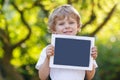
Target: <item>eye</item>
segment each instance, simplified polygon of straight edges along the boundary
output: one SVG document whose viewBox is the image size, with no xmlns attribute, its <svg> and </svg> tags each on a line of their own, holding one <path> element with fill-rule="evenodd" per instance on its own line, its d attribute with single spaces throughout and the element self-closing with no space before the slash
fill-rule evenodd
<svg viewBox="0 0 120 80">
<path fill-rule="evenodd" d="M 74 21 L 70 21 L 69 24 L 74 24 L 75 22 Z"/>
<path fill-rule="evenodd" d="M 58 24 L 60 25 L 64 25 L 66 23 L 62 22 L 60 23 Z"/>
</svg>

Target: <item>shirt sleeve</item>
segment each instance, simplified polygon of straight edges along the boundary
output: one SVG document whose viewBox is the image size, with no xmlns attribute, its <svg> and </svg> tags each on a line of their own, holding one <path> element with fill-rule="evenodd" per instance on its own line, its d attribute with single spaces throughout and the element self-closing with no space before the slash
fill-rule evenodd
<svg viewBox="0 0 120 80">
<path fill-rule="evenodd" d="M 36 63 L 35 67 L 38 71 L 39 69 L 41 65 L 41 63 L 42 65 L 45 60 L 46 56 L 46 46 L 42 51 L 38 60 L 37 65 Z"/>
</svg>

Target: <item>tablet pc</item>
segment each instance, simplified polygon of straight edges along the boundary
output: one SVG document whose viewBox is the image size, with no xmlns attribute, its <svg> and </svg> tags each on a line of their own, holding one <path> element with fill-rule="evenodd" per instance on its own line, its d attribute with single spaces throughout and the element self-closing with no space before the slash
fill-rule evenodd
<svg viewBox="0 0 120 80">
<path fill-rule="evenodd" d="M 86 70 L 92 70 L 93 62 L 93 60 L 91 56 L 91 50 L 94 45 L 94 37 L 77 36 L 66 35 L 52 34 L 51 44 L 55 47 L 54 52 L 54 56 L 51 56 L 50 59 L 50 67 L 57 68 L 75 69 Z"/>
</svg>

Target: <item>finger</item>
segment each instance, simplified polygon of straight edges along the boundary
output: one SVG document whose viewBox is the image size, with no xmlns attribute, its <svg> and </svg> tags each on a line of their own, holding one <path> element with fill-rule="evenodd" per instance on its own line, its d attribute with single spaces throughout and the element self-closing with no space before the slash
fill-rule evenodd
<svg viewBox="0 0 120 80">
<path fill-rule="evenodd" d="M 47 57 L 49 58 L 49 57 L 54 55 L 54 52 L 50 50 L 49 49 L 46 53 Z"/>
<path fill-rule="evenodd" d="M 47 53 L 47 56 L 52 56 L 52 53 Z"/>
<path fill-rule="evenodd" d="M 97 55 L 97 52 L 92 52 L 92 55 Z"/>
<path fill-rule="evenodd" d="M 92 54 L 92 56 L 97 56 L 97 54 Z"/>
<path fill-rule="evenodd" d="M 97 54 L 92 54 L 93 59 L 96 59 L 97 58 Z"/>
<path fill-rule="evenodd" d="M 92 51 L 93 52 L 97 52 L 97 49 L 93 48 Z"/>
<path fill-rule="evenodd" d="M 48 53 L 52 53 L 54 51 L 50 49 L 50 50 L 45 51 Z"/>
<path fill-rule="evenodd" d="M 52 57 L 52 53 L 47 53 L 47 57 L 49 60 L 51 55 Z"/>
<path fill-rule="evenodd" d="M 54 47 L 50 46 L 46 49 L 46 52 L 54 52 Z"/>
<path fill-rule="evenodd" d="M 93 52 L 94 51 L 97 51 L 97 47 L 95 46 L 96 47 L 92 47 Z"/>
<path fill-rule="evenodd" d="M 47 49 L 49 50 L 53 50 L 54 52 L 54 47 L 51 45 L 49 45 Z"/>
<path fill-rule="evenodd" d="M 92 54 L 97 54 L 97 49 L 92 49 Z"/>
</svg>

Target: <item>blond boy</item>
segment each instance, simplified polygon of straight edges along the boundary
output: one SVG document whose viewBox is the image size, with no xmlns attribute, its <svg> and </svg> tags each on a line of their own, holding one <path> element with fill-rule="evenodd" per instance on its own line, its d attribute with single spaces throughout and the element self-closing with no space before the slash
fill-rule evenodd
<svg viewBox="0 0 120 80">
<path fill-rule="evenodd" d="M 95 60 L 97 56 L 97 51 L 96 47 L 93 47 L 92 50 L 92 56 L 94 60 L 93 67 L 94 68 L 90 71 L 80 70 L 68 69 L 50 68 L 49 65 L 50 56 L 54 56 L 54 46 L 50 44 L 46 47 L 45 47 L 41 53 L 40 57 L 36 65 L 36 67 L 39 71 L 39 76 L 41 80 L 47 80 L 49 75 L 51 79 L 52 80 L 84 80 L 84 79 L 86 75 L 87 80 L 91 80 L 94 76 L 95 72 L 95 68 L 97 67 L 96 61 Z M 48 25 L 51 32 L 51 33 L 56 34 L 72 35 L 76 35 L 80 30 L 81 29 L 81 25 L 80 16 L 76 9 L 73 6 L 69 5 L 63 5 L 61 6 L 60 6 L 53 11 L 53 13 L 49 16 L 49 20 Z"/>
</svg>

